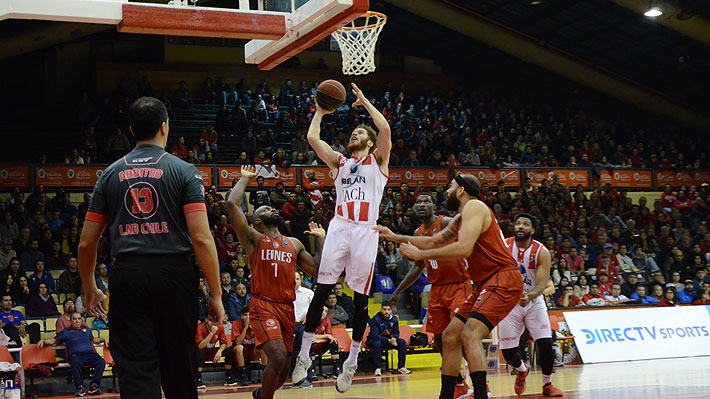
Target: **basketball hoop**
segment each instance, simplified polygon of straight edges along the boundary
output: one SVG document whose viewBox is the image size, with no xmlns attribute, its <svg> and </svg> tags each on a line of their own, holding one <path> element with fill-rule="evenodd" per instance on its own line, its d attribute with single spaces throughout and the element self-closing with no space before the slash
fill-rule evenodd
<svg viewBox="0 0 710 399">
<path fill-rule="evenodd" d="M 375 71 L 376 68 L 374 60 L 375 46 L 379 35 L 388 18 L 384 14 L 370 11 L 359 18 L 332 33 L 333 38 L 337 41 L 342 54 L 342 73 L 345 75 L 362 75 Z"/>
</svg>

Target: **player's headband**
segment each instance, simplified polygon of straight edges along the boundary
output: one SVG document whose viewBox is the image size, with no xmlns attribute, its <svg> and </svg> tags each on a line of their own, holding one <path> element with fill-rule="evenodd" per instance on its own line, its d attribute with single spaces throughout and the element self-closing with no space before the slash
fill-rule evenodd
<svg viewBox="0 0 710 399">
<path fill-rule="evenodd" d="M 459 185 L 459 186 L 464 188 L 464 189 L 470 196 L 475 197 L 479 194 L 477 189 L 471 184 L 464 179 L 461 175 L 462 174 L 457 174 L 454 179 Z"/>
</svg>

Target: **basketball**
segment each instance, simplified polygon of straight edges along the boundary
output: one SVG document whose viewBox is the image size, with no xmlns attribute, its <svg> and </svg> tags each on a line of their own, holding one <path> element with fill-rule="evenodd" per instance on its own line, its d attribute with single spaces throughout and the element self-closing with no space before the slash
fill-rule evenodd
<svg viewBox="0 0 710 399">
<path fill-rule="evenodd" d="M 318 85 L 316 95 L 316 101 L 320 107 L 328 111 L 332 111 L 343 105 L 346 99 L 346 91 L 343 85 L 339 81 L 330 79 L 322 82 Z"/>
</svg>

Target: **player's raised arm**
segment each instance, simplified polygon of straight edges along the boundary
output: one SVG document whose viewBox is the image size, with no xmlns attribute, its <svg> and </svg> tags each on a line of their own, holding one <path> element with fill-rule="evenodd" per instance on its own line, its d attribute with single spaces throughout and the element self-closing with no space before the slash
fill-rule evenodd
<svg viewBox="0 0 710 399">
<path fill-rule="evenodd" d="M 245 165 L 241 167 L 241 177 L 232 190 L 227 200 L 227 204 L 230 220 L 234 227 L 241 245 L 250 256 L 255 248 L 258 241 L 259 233 L 250 226 L 242 209 L 241 202 L 245 191 L 249 181 L 256 176 L 255 167 Z"/>
<path fill-rule="evenodd" d="M 330 145 L 320 138 L 322 117 L 326 114 L 334 112 L 325 110 L 316 103 L 316 111 L 311 121 L 307 135 L 307 140 L 321 160 L 331 169 L 337 169 L 339 165 L 338 163 L 338 159 L 341 154 L 333 150 Z"/>
<path fill-rule="evenodd" d="M 484 225 L 489 214 L 487 206 L 479 201 L 470 201 L 463 209 L 461 216 L 461 226 L 458 232 L 458 241 L 438 248 L 421 250 L 412 244 L 405 243 L 400 246 L 400 253 L 404 256 L 414 260 L 435 259 L 439 260 L 458 259 L 468 257 L 472 252 L 480 234 L 484 231 Z M 450 223 L 445 231 L 456 224 Z"/>
<path fill-rule="evenodd" d="M 391 129 L 389 123 L 379 110 L 369 101 L 355 83 L 351 83 L 353 89 L 353 93 L 357 98 L 356 102 L 351 105 L 353 106 L 362 105 L 371 116 L 378 131 L 378 137 L 376 145 L 375 154 L 380 165 L 386 168 L 389 164 L 390 152 L 392 147 L 391 136 Z M 387 173 L 387 169 L 382 171 Z"/>
<path fill-rule="evenodd" d="M 323 246 L 325 240 L 326 232 L 321 225 L 310 221 L 308 231 L 304 232 L 304 234 L 314 237 L 316 241 L 317 251 L 315 258 L 311 256 L 309 252 L 305 250 L 304 245 L 297 240 L 295 246 L 300 244 L 300 248 L 297 248 L 298 254 L 298 267 L 302 269 L 306 273 L 314 277 L 318 276 L 319 267 Z"/>
<path fill-rule="evenodd" d="M 386 240 L 401 243 L 408 243 L 420 249 L 429 249 L 441 247 L 450 243 L 458 236 L 456 230 L 460 219 L 460 215 L 456 215 L 442 231 L 432 236 L 412 236 L 397 234 L 393 233 L 389 228 L 379 225 L 374 227 L 377 232 Z"/>
</svg>

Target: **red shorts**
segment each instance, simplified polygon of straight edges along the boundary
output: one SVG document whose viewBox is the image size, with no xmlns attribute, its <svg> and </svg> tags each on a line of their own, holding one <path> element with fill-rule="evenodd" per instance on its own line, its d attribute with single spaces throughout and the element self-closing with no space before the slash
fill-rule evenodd
<svg viewBox="0 0 710 399">
<path fill-rule="evenodd" d="M 467 306 L 458 311 L 456 316 L 464 321 L 471 317 L 476 318 L 485 323 L 491 331 L 499 322 L 503 320 L 514 307 L 518 304 L 523 292 L 523 283 L 519 269 L 510 267 L 500 271 L 481 284 L 466 301 Z"/>
<path fill-rule="evenodd" d="M 254 332 L 256 348 L 261 349 L 263 344 L 271 340 L 283 340 L 287 351 L 292 352 L 295 336 L 295 321 L 294 308 L 292 303 L 288 303 L 272 302 L 254 297 L 250 301 L 249 313 Z"/>
<path fill-rule="evenodd" d="M 463 282 L 444 284 L 433 284 L 431 288 L 429 303 L 427 311 L 427 318 L 426 331 L 435 334 L 442 334 L 446 327 L 457 312 L 461 312 L 464 314 L 470 314 L 472 306 L 466 303 L 466 298 L 473 293 L 470 281 Z"/>
</svg>

